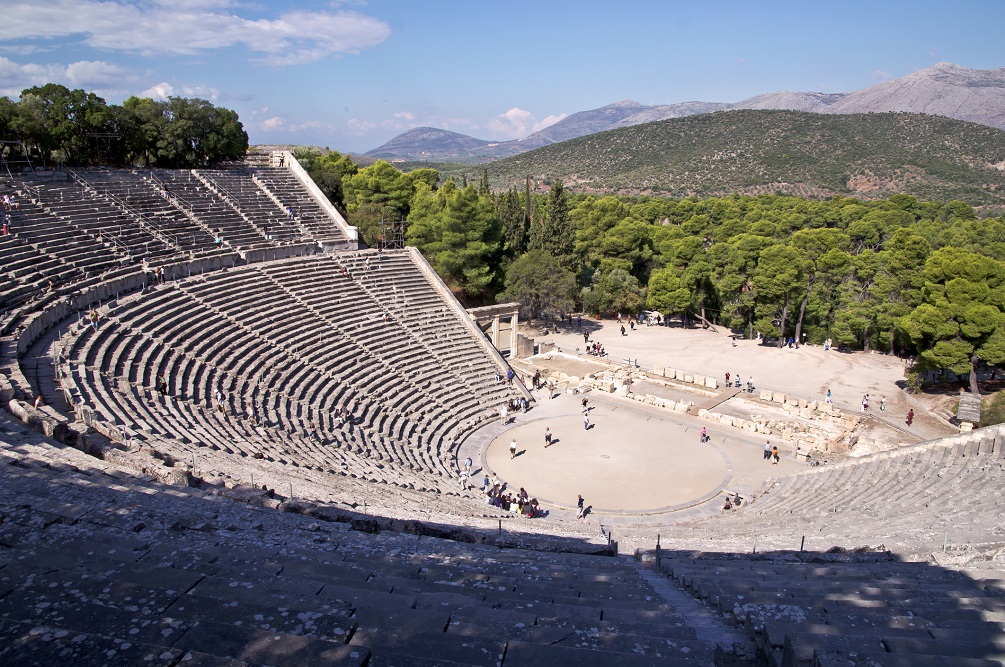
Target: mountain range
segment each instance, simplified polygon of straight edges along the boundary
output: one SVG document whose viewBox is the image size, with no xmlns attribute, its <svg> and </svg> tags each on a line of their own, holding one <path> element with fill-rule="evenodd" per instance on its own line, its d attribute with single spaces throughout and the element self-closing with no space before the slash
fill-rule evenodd
<svg viewBox="0 0 1005 667">
<path fill-rule="evenodd" d="M 1005 129 L 1005 68 L 990 70 L 971 69 L 950 63 L 940 63 L 923 70 L 850 93 L 791 92 L 786 91 L 763 94 L 736 103 L 694 102 L 648 106 L 628 99 L 595 109 L 571 114 L 560 121 L 522 139 L 507 141 L 488 141 L 441 129 L 426 127 L 414 128 L 367 152 L 365 156 L 392 160 L 479 163 L 516 155 L 545 146 L 608 130 L 664 120 L 732 110 L 785 110 L 829 114 L 856 114 L 903 112 L 935 115 Z"/>
</svg>

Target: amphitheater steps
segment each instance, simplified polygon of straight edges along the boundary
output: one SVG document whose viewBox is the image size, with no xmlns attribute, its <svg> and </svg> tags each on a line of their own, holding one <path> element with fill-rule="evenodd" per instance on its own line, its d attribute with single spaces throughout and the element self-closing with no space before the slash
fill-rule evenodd
<svg viewBox="0 0 1005 667">
<path fill-rule="evenodd" d="M 632 567 L 616 559 L 487 547 L 392 533 L 370 535 L 348 530 L 345 524 L 314 525 L 312 519 L 234 503 L 197 490 L 162 487 L 142 478 L 109 474 L 107 470 L 33 468 L 23 450 L 16 464 L 0 463 L 0 590 L 0 635 L 10 639 L 0 649 L 0 658 L 43 660 L 59 654 L 79 658 L 75 664 L 174 664 L 184 657 L 193 664 L 305 664 L 429 664 L 434 655 L 449 665 L 523 664 L 544 658 L 609 664 L 698 665 L 711 663 L 711 655 L 684 618 L 662 603 Z"/>
</svg>

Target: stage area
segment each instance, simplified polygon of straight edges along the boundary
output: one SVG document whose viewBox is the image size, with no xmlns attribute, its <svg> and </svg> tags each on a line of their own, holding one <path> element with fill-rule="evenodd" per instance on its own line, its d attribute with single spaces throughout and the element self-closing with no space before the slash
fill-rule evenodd
<svg viewBox="0 0 1005 667">
<path fill-rule="evenodd" d="M 590 429 L 585 430 L 580 407 L 581 396 L 560 395 L 553 400 L 541 393 L 540 405 L 492 440 L 484 455 L 483 465 L 505 482 L 515 494 L 522 486 L 546 508 L 575 509 L 578 493 L 595 514 L 656 514 L 694 505 L 717 495 L 730 481 L 732 473 L 729 457 L 723 446 L 714 442 L 700 444 L 700 427 L 630 409 L 615 402 L 590 400 Z M 553 445 L 545 447 L 545 428 L 550 428 L 553 434 Z M 516 439 L 518 456 L 510 458 L 510 442 Z"/>
</svg>

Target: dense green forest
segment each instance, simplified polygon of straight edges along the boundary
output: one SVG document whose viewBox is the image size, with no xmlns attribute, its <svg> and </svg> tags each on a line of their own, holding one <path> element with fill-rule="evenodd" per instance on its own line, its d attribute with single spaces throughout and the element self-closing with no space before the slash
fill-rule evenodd
<svg viewBox="0 0 1005 667">
<path fill-rule="evenodd" d="M 160 166 L 171 167 L 196 167 L 216 162 L 244 158 L 248 148 L 248 137 L 235 111 L 212 105 L 207 100 L 172 97 L 165 101 L 131 97 L 121 105 L 110 105 L 93 93 L 52 83 L 23 90 L 17 102 L 0 96 L 0 140 L 7 142 L 20 141 L 22 148 L 10 143 L 0 145 L 10 159 L 27 159 L 42 165 L 51 163 Z"/>
<path fill-rule="evenodd" d="M 575 190 L 608 193 L 707 197 L 734 194 L 786 194 L 820 199 L 833 195 L 875 198 L 903 192 L 922 199 L 961 199 L 975 206 L 1005 207 L 1005 131 L 940 116 L 900 113 L 834 115 L 774 110 L 739 110 L 668 119 L 589 135 L 486 164 L 493 189 L 520 186 L 527 175 L 540 182 L 558 177 Z M 471 165 L 448 167 L 447 176 L 471 170 Z"/>
<path fill-rule="evenodd" d="M 581 311 L 603 315 L 654 310 L 671 317 L 704 317 L 746 336 L 760 335 L 779 340 L 790 337 L 816 344 L 830 338 L 835 346 L 919 356 L 918 370 L 950 369 L 963 374 L 979 361 L 994 365 L 1005 360 L 1005 217 L 979 219 L 973 208 L 963 201 L 921 201 L 903 193 L 870 202 L 840 196 L 818 201 L 789 196 L 769 195 L 685 199 L 573 194 L 556 179 L 547 194 L 532 193 L 529 184 L 493 194 L 485 171 L 476 182 L 438 182 L 436 171 L 427 168 L 405 173 L 382 161 L 361 169 L 340 153 L 300 150 L 298 157 L 370 244 L 380 244 L 380 220 L 407 220 L 405 242 L 417 246 L 463 301 L 474 304 L 519 300 L 529 314 Z"/>
</svg>

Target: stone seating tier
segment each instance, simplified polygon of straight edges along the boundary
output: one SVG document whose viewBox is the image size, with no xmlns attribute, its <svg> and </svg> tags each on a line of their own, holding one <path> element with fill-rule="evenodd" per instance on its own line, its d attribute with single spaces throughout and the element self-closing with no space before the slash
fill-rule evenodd
<svg viewBox="0 0 1005 667">
<path fill-rule="evenodd" d="M 208 490 L 166 487 L 75 452 L 22 444 L 0 449 L 0 659 L 5 664 L 52 664 L 56 659 L 82 665 L 180 664 L 281 665 L 324 664 L 352 665 L 395 664 L 516 665 L 554 663 L 694 666 L 711 664 L 713 649 L 673 608 L 663 603 L 630 563 L 617 558 L 492 547 L 386 531 L 375 535 L 349 529 L 350 525 L 233 502 Z"/>
<path fill-rule="evenodd" d="M 453 452 L 460 435 L 497 415 L 498 406 L 513 397 L 512 389 L 485 380 L 493 375 L 492 362 L 478 357 L 478 344 L 447 308 L 439 315 L 464 363 L 451 363 L 449 346 L 432 347 L 391 313 L 357 278 L 351 278 L 329 257 L 251 265 L 151 289 L 112 305 L 97 333 L 82 323 L 72 331 L 67 371 L 83 402 L 131 437 L 237 484 L 249 480 L 236 473 L 231 453 L 264 461 L 258 478 L 314 470 L 318 479 L 334 474 L 405 488 L 460 494 Z M 351 412 L 355 423 L 339 425 L 334 415 L 336 407 Z M 400 253 L 392 270 L 401 273 L 412 263 L 407 253 Z M 162 398 L 154 389 L 159 375 L 167 378 L 169 399 Z M 226 395 L 223 414 L 215 410 L 217 387 Z"/>
</svg>

